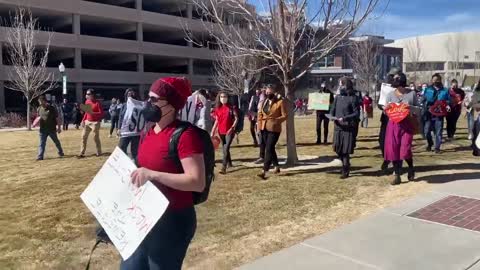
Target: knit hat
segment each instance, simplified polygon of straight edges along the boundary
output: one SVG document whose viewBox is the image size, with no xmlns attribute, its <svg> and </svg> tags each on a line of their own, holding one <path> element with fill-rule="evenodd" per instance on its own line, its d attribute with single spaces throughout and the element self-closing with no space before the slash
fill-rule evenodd
<svg viewBox="0 0 480 270">
<path fill-rule="evenodd" d="M 156 94 L 160 97 L 163 98 L 177 110 L 181 109 L 185 106 L 188 97 L 192 94 L 190 81 L 184 77 L 167 77 L 165 78 L 161 78 L 154 82 L 150 88 L 150 91 Z"/>
</svg>

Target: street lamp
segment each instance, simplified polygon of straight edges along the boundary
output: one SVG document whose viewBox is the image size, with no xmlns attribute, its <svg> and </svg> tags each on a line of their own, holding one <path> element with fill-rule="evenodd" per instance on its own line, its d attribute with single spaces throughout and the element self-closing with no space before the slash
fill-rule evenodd
<svg viewBox="0 0 480 270">
<path fill-rule="evenodd" d="M 62 77 L 62 89 L 63 95 L 67 95 L 67 76 L 65 75 L 65 71 L 66 69 L 63 63 L 61 62 L 58 67 Z"/>
</svg>

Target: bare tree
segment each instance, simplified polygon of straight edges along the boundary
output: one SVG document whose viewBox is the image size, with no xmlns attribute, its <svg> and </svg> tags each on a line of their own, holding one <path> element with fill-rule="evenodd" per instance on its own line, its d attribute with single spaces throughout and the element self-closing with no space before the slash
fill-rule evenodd
<svg viewBox="0 0 480 270">
<path fill-rule="evenodd" d="M 381 67 L 378 59 L 381 54 L 382 46 L 377 44 L 374 38 L 366 36 L 367 37 L 359 37 L 351 40 L 351 42 L 348 47 L 348 55 L 351 62 L 354 73 L 357 75 L 357 85 L 360 89 L 368 91 L 370 94 L 372 84 L 375 80 L 376 75 L 378 75 Z"/>
<path fill-rule="evenodd" d="M 53 73 L 47 70 L 47 64 L 50 42 L 53 33 L 48 32 L 48 41 L 41 49 L 37 45 L 37 34 L 40 29 L 37 19 L 33 18 L 30 10 L 23 8 L 18 8 L 10 18 L 9 26 L 6 31 L 7 51 L 8 52 L 7 59 L 13 67 L 8 75 L 10 80 L 6 87 L 12 90 L 21 92 L 26 99 L 27 105 L 27 128 L 31 131 L 30 107 L 33 100 L 43 94 L 55 88 L 56 84 Z"/>
<path fill-rule="evenodd" d="M 464 42 L 461 34 L 451 34 L 445 44 L 450 60 L 448 68 L 450 75 L 449 77 L 444 79 L 450 80 L 450 79 L 457 78 L 457 75 L 460 75 L 460 70 L 462 70 L 462 78 L 464 71 L 463 66 L 464 46 L 463 44 Z"/>
<path fill-rule="evenodd" d="M 413 73 L 413 77 L 412 79 L 416 84 L 418 80 L 418 73 L 421 65 L 422 55 L 422 50 L 420 44 L 419 38 L 415 37 L 414 39 L 408 41 L 405 48 L 406 53 L 405 57 L 406 63 L 409 66 Z"/>
<path fill-rule="evenodd" d="M 232 47 L 220 46 L 218 53 L 218 58 L 214 65 L 215 70 L 214 75 L 214 80 L 217 86 L 226 91 L 232 92 L 233 94 L 240 95 L 246 91 L 250 91 L 258 82 L 260 78 L 261 61 L 255 57 L 240 55 L 239 57 L 239 52 Z"/>
<path fill-rule="evenodd" d="M 381 0 L 262 0 L 256 1 L 259 12 L 245 1 L 235 0 L 191 0 L 198 13 L 202 15 L 204 26 L 219 45 L 234 48 L 241 55 L 256 57 L 265 61 L 266 65 L 277 78 L 285 93 L 289 110 L 293 111 L 293 103 L 297 83 L 311 68 L 318 60 L 324 58 L 343 42 L 365 21 L 378 5 Z M 293 113 L 290 113 L 287 122 L 287 164 L 293 166 L 298 160 L 297 156 Z M 254 47 L 243 38 L 246 33 L 256 41 Z M 194 35 L 189 35 L 194 43 Z"/>
</svg>

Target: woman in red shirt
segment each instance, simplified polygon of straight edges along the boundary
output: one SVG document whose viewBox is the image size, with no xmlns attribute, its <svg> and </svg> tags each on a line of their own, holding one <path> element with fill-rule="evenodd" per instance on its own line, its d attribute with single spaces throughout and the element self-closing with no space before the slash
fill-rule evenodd
<svg viewBox="0 0 480 270">
<path fill-rule="evenodd" d="M 222 168 L 220 172 L 222 174 L 226 174 L 227 166 L 232 168 L 232 162 L 230 152 L 230 148 L 232 143 L 235 136 L 235 128 L 238 122 L 238 113 L 236 109 L 229 102 L 229 97 L 227 93 L 222 91 L 217 96 L 215 109 L 213 113 L 215 120 L 211 135 L 214 136 L 217 131 L 221 138 L 223 147 L 223 155 Z"/>
<path fill-rule="evenodd" d="M 177 165 L 175 160 L 168 157 L 169 141 L 179 122 L 176 118 L 177 112 L 183 108 L 186 103 L 187 98 L 191 93 L 191 87 L 189 81 L 184 78 L 164 78 L 158 80 L 151 86 L 148 101 L 143 113 L 146 120 L 155 124 L 146 134 L 139 148 L 138 155 L 138 169 L 132 173 L 132 183 L 141 187 L 145 182 L 150 181 L 166 196 L 169 201 L 168 209 L 158 222 L 152 229 L 132 256 L 121 263 L 120 270 L 147 269 L 180 269 L 190 242 L 194 235 L 196 228 L 196 217 L 192 192 L 202 192 L 205 186 L 205 171 L 202 142 L 199 134 L 191 127 L 187 128 L 180 136 L 177 149 L 181 167 Z"/>
</svg>

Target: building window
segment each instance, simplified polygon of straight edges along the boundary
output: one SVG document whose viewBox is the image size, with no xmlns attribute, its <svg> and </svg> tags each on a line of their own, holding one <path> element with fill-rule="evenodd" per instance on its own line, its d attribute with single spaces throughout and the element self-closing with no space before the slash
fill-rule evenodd
<svg viewBox="0 0 480 270">
<path fill-rule="evenodd" d="M 335 65 L 335 55 L 330 55 L 326 57 L 325 57 L 317 62 L 314 66 L 314 68 L 319 68 L 334 67 Z"/>
</svg>

